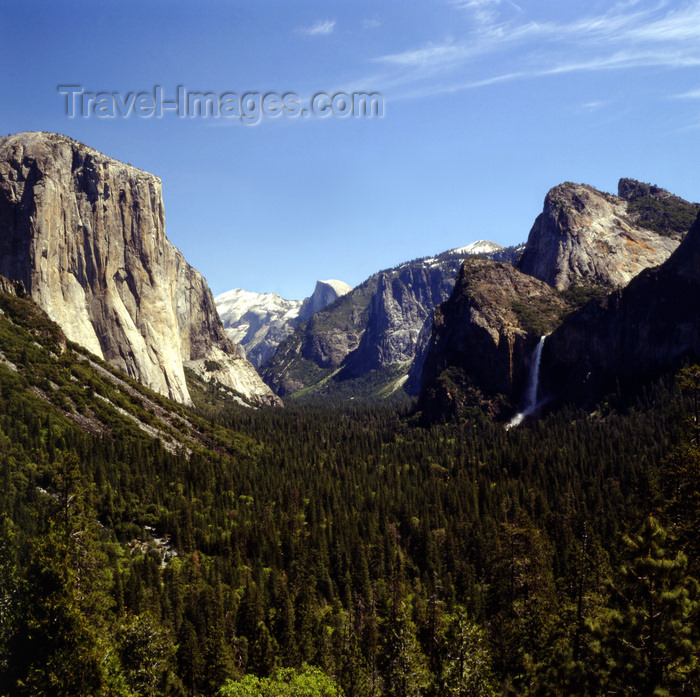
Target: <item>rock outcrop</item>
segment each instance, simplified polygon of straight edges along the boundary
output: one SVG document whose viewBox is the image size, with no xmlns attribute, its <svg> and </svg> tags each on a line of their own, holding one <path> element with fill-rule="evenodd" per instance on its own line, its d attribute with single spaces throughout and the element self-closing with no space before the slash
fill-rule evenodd
<svg viewBox="0 0 700 697">
<path fill-rule="evenodd" d="M 544 392 L 556 400 L 571 401 L 589 406 L 617 384 L 624 383 L 639 384 L 645 377 L 676 366 L 685 358 L 700 359 L 700 215 L 679 248 L 662 266 L 642 272 L 625 288 L 588 304 L 570 315 L 548 339 L 543 350 L 541 378 Z"/>
<path fill-rule="evenodd" d="M 423 368 L 419 408 L 429 420 L 447 419 L 460 415 L 473 406 L 485 407 L 493 415 L 508 407 L 514 407 L 512 399 L 523 392 L 530 366 L 529 362 L 540 337 L 556 326 L 569 308 L 559 294 L 547 284 L 518 271 L 508 264 L 482 259 L 469 259 L 464 262 L 449 299 L 435 309 L 431 340 Z"/>
<path fill-rule="evenodd" d="M 270 404 L 279 403 L 225 333 L 206 282 L 166 238 L 161 183 L 157 177 L 107 157 L 64 136 L 41 133 L 26 133 L 0 139 L 0 273 L 22 284 L 40 307 L 62 328 L 69 340 L 79 343 L 155 391 L 187 404 L 190 400 L 183 368 L 188 365 L 207 379 L 214 379 L 255 401 Z"/>
<path fill-rule="evenodd" d="M 317 281 L 314 291 L 311 296 L 304 300 L 299 312 L 299 321 L 303 322 L 309 319 L 312 315 L 328 306 L 338 298 L 350 292 L 352 287 L 341 281 L 332 279 L 330 280 L 321 280 Z"/>
<path fill-rule="evenodd" d="M 517 264 L 517 268 L 561 290 L 580 284 L 598 284 L 611 289 L 624 286 L 643 269 L 659 265 L 675 250 L 697 211 L 697 207 L 661 189 L 623 178 L 619 186 L 620 197 L 603 193 L 587 185 L 564 183 L 550 190 L 545 199 L 543 211 L 536 220 L 530 232 L 525 250 Z M 682 219 L 689 220 L 684 228 Z M 676 217 L 682 222 L 674 225 Z"/>
<path fill-rule="evenodd" d="M 455 260 L 432 264 L 409 264 L 387 272 L 380 272 L 377 276 L 377 286 L 369 304 L 366 329 L 357 348 L 347 362 L 348 370 L 356 375 L 397 363 L 412 362 L 420 352 L 421 331 L 424 337 L 432 324 L 432 313 L 436 305 L 448 297 L 452 290 L 460 262 Z"/>
</svg>

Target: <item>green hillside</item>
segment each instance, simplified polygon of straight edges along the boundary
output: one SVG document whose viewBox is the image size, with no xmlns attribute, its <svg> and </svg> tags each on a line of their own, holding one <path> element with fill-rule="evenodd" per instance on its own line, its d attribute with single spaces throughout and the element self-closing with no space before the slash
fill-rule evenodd
<svg viewBox="0 0 700 697">
<path fill-rule="evenodd" d="M 699 454 L 692 418 L 699 377 L 690 370 L 679 385 L 673 375 L 642 387 L 633 395 L 613 395 L 593 414 L 567 409 L 509 432 L 481 417 L 427 429 L 414 425 L 409 408 L 367 405 L 344 408 L 292 405 L 284 409 L 251 409 L 224 400 L 218 386 L 192 381 L 193 411 L 152 393 L 62 338 L 62 333 L 29 301 L 4 294 L 0 308 L 0 695 L 340 695 L 352 696 L 533 695 L 693 695 L 698 683 L 698 488 Z M 648 603 L 655 602 L 650 640 Z"/>
</svg>

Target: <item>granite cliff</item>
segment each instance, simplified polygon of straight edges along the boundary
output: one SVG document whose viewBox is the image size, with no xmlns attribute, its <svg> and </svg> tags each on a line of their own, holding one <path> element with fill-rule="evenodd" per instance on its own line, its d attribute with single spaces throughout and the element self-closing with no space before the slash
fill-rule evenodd
<svg viewBox="0 0 700 697">
<path fill-rule="evenodd" d="M 69 339 L 89 349 L 150 388 L 185 404 L 190 401 L 184 370 L 187 365 L 207 380 L 216 380 L 256 402 L 270 404 L 279 403 L 226 335 L 205 280 L 167 239 L 159 178 L 117 161 L 63 136 L 41 133 L 25 133 L 0 139 L 0 274 L 22 283 L 35 302 L 60 326 Z"/>
<path fill-rule="evenodd" d="M 307 321 L 312 315 L 331 304 L 338 298 L 348 293 L 353 289 L 350 285 L 338 280 L 330 279 L 332 280 L 321 280 L 317 281 L 314 291 L 308 298 L 304 299 L 299 312 L 299 322 Z"/>
<path fill-rule="evenodd" d="M 542 213 L 535 221 L 522 254 L 483 241 L 435 257 L 420 259 L 377 274 L 348 296 L 348 303 L 336 303 L 296 330 L 262 369 L 264 380 L 283 396 L 299 391 L 331 393 L 339 384 L 359 379 L 370 380 L 369 393 L 384 394 L 400 385 L 411 395 L 428 385 L 421 374 L 433 326 L 433 308 L 448 298 L 462 261 L 475 253 L 492 261 L 512 262 L 521 275 L 537 279 L 561 294 L 558 320 L 587 299 L 627 285 L 640 271 L 661 264 L 673 253 L 697 213 L 698 207 L 660 188 L 628 179 L 621 179 L 617 197 L 580 184 L 565 183 L 553 188 L 546 196 Z M 523 300 L 488 292 L 482 299 L 480 312 L 498 337 L 503 330 L 497 315 L 507 316 L 518 302 L 527 322 L 518 326 L 523 332 L 538 312 L 526 290 Z M 485 380 L 475 379 L 485 393 L 508 395 L 517 403 L 518 380 L 507 386 L 501 378 L 510 368 L 501 364 L 484 348 L 482 355 Z M 511 274 L 505 283 L 525 287 L 526 281 Z M 528 358 L 515 352 L 516 374 Z M 467 371 L 473 379 L 480 370 L 475 362 Z M 540 335 L 533 335 L 526 343 L 536 343 Z M 547 319 L 548 332 L 557 325 Z M 494 302 L 488 313 L 483 308 Z"/>
<path fill-rule="evenodd" d="M 377 286 L 369 304 L 367 318 L 367 327 L 356 350 L 349 359 L 347 365 L 349 373 L 360 374 L 365 371 L 380 369 L 391 364 L 412 362 L 424 347 L 430 330 L 433 308 L 450 295 L 460 261 L 455 258 L 441 262 L 432 262 L 428 264 L 406 264 L 396 270 L 381 272 L 377 275 Z"/>
<path fill-rule="evenodd" d="M 698 210 L 697 206 L 672 195 L 660 188 L 623 178 L 618 185 L 618 196 L 604 193 L 586 185 L 565 183 L 551 189 L 545 197 L 543 211 L 536 220 L 529 234 L 525 250 L 516 265 L 518 269 L 543 281 L 560 290 L 581 284 L 597 284 L 611 289 L 624 286 L 643 269 L 659 265 L 675 250 Z"/>
<path fill-rule="evenodd" d="M 430 420 L 447 419 L 464 414 L 471 407 L 480 406 L 493 415 L 517 406 L 517 395 L 522 393 L 530 367 L 529 363 L 540 336 L 552 330 L 570 308 L 558 292 L 545 283 L 518 271 L 508 264 L 482 259 L 468 259 L 463 264 L 449 299 L 435 308 L 432 335 L 423 368 L 419 407 Z"/>
<path fill-rule="evenodd" d="M 614 292 L 604 298 L 592 301 L 568 317 L 547 340 L 543 349 L 541 378 L 543 392 L 555 400 L 572 401 L 589 406 L 619 383 L 639 384 L 644 378 L 679 365 L 683 359 L 700 359 L 700 215 L 675 253 L 660 267 L 644 271 L 625 288 Z"/>
</svg>

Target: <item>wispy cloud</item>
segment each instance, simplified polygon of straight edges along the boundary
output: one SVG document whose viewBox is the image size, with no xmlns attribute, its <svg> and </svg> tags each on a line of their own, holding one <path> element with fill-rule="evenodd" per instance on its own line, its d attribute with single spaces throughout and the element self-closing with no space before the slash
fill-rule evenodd
<svg viewBox="0 0 700 697">
<path fill-rule="evenodd" d="M 329 35 L 334 32 L 336 24 L 336 20 L 319 20 L 312 25 L 305 27 L 300 27 L 296 30 L 301 34 L 307 36 L 318 36 Z"/>
<path fill-rule="evenodd" d="M 380 27 L 382 23 L 379 19 L 375 18 L 364 19 L 363 25 L 363 29 L 368 30 L 375 29 Z"/>
<path fill-rule="evenodd" d="M 596 101 L 591 101 L 580 105 L 580 110 L 586 112 L 592 112 L 597 111 L 606 106 L 607 102 L 598 100 Z"/>
<path fill-rule="evenodd" d="M 449 37 L 399 52 L 376 57 L 373 62 L 384 70 L 383 74 L 373 76 L 374 82 L 388 88 L 402 86 L 398 99 L 473 89 L 500 82 L 585 71 L 591 72 L 656 67 L 674 69 L 700 66 L 700 0 L 694 0 L 672 8 L 666 0 L 631 0 L 619 2 L 603 13 L 576 17 L 565 21 L 542 20 L 528 15 L 512 0 L 452 0 L 453 7 L 470 14 L 476 24 L 465 35 Z M 700 90 L 687 97 L 700 97 Z"/>
<path fill-rule="evenodd" d="M 459 8 L 471 12 L 478 23 L 484 24 L 491 23 L 497 18 L 499 10 L 499 5 L 501 5 L 501 0 L 454 0 L 454 5 Z"/>
<path fill-rule="evenodd" d="M 507 6 L 519 12 L 522 12 L 522 8 L 512 0 L 453 0 L 453 4 L 458 8 L 470 12 L 474 18 L 478 23 L 487 24 L 496 21 L 502 8 Z"/>
<path fill-rule="evenodd" d="M 700 88 L 692 90 L 680 94 L 674 95 L 675 98 L 680 99 L 700 99 Z"/>
<path fill-rule="evenodd" d="M 406 68 L 416 68 L 424 70 L 431 70 L 458 65 L 474 51 L 460 43 L 455 43 L 453 39 L 448 39 L 442 43 L 431 43 L 422 47 L 398 53 L 381 56 L 374 60 L 379 63 Z"/>
</svg>

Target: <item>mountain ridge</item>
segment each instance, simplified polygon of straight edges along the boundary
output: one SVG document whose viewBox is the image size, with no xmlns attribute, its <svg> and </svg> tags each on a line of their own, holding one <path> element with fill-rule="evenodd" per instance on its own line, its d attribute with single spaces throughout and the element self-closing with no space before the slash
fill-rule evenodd
<svg viewBox="0 0 700 697">
<path fill-rule="evenodd" d="M 417 393 L 421 366 L 430 332 L 433 307 L 449 296 L 464 256 L 463 250 L 476 247 L 480 254 L 513 259 L 518 250 L 481 240 L 470 245 L 402 263 L 394 267 L 376 272 L 353 290 L 303 323 L 282 343 L 269 361 L 260 368 L 263 378 L 281 397 L 297 394 L 331 397 L 335 394 L 349 395 L 354 380 L 367 397 L 381 397 L 394 393 L 401 387 L 413 394 Z"/>
<path fill-rule="evenodd" d="M 313 294 L 302 300 L 287 300 L 274 293 L 256 293 L 239 289 L 233 289 L 217 296 L 214 301 L 225 329 L 230 338 L 245 351 L 245 355 L 257 369 L 271 357 L 279 344 L 293 332 L 295 327 L 307 320 L 315 313 L 351 290 L 351 286 L 339 280 L 317 280 Z"/>
</svg>

